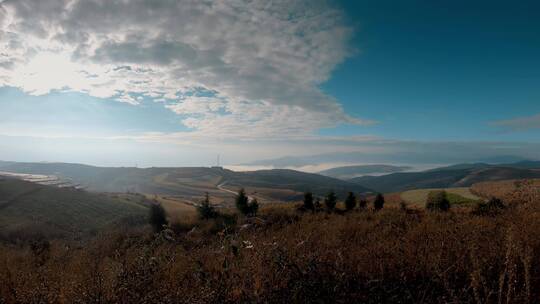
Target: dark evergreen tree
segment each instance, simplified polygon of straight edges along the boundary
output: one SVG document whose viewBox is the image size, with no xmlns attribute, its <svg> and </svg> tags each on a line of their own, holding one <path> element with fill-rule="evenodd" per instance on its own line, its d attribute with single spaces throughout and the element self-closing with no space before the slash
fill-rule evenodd
<svg viewBox="0 0 540 304">
<path fill-rule="evenodd" d="M 307 192 L 304 194 L 303 207 L 304 209 L 313 211 L 315 207 L 314 204 L 314 200 L 313 195 L 311 192 Z"/>
<path fill-rule="evenodd" d="M 450 203 L 447 197 L 447 195 L 446 191 L 433 191 L 428 194 L 428 198 L 426 202 L 426 209 L 432 211 L 448 211 L 450 208 Z"/>
<path fill-rule="evenodd" d="M 259 204 L 256 198 L 253 198 L 251 202 L 250 202 L 248 207 L 249 211 L 248 214 L 250 216 L 256 216 L 259 208 Z"/>
<path fill-rule="evenodd" d="M 166 217 L 166 212 L 162 206 L 158 203 L 154 203 L 150 206 L 149 213 L 149 222 L 155 232 L 159 232 L 163 230 L 164 226 L 168 225 L 167 216 Z"/>
<path fill-rule="evenodd" d="M 216 218 L 217 216 L 217 212 L 214 207 L 214 206 L 211 205 L 208 192 L 205 194 L 205 198 L 200 204 L 197 208 L 198 213 L 200 218 L 203 219 L 207 219 Z"/>
<path fill-rule="evenodd" d="M 368 203 L 366 199 L 362 198 L 363 199 L 360 199 L 359 203 L 359 207 L 360 209 L 365 210 L 367 207 Z"/>
<path fill-rule="evenodd" d="M 325 198 L 324 202 L 326 207 L 328 211 L 332 211 L 334 210 L 337 203 L 337 198 L 334 192 L 335 191 L 330 191 Z"/>
<path fill-rule="evenodd" d="M 347 197 L 345 201 L 345 206 L 347 210 L 352 210 L 356 207 L 357 203 L 356 197 L 353 192 L 349 192 Z"/>
<path fill-rule="evenodd" d="M 316 198 L 315 201 L 314 205 L 315 211 L 320 211 L 322 209 L 322 205 L 319 198 Z"/>
<path fill-rule="evenodd" d="M 236 207 L 242 214 L 247 215 L 249 212 L 249 207 L 248 198 L 243 188 L 241 188 L 238 192 L 237 196 L 236 197 Z"/>
<path fill-rule="evenodd" d="M 375 212 L 376 211 L 383 209 L 385 201 L 384 196 L 380 193 L 378 193 L 375 199 L 373 204 Z"/>
</svg>

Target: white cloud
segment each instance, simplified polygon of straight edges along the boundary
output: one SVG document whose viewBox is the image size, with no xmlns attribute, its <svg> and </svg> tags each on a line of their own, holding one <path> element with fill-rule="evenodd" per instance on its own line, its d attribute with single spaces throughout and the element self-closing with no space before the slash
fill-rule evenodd
<svg viewBox="0 0 540 304">
<path fill-rule="evenodd" d="M 183 116 L 183 123 L 203 135 L 222 134 L 250 134 L 254 136 L 281 136 L 312 133 L 316 129 L 333 126 L 339 123 L 365 124 L 370 122 L 348 116 L 337 101 L 320 90 L 318 86 L 329 78 L 333 69 L 351 53 L 348 44 L 352 30 L 343 24 L 342 12 L 323 1 L 289 0 L 274 1 L 258 0 L 253 1 L 243 0 L 211 1 L 207 0 L 159 1 L 139 0 L 9 0 L 0 3 L 0 86 L 13 86 L 35 95 L 66 89 L 88 93 L 93 96 L 137 104 L 140 94 L 166 104 L 168 108 Z M 213 92 L 213 98 L 192 95 L 202 90 Z"/>
<path fill-rule="evenodd" d="M 508 131 L 524 131 L 534 129 L 540 129 L 540 114 L 531 116 L 514 118 L 514 119 L 503 120 L 494 122 L 493 125 L 501 128 Z"/>
</svg>

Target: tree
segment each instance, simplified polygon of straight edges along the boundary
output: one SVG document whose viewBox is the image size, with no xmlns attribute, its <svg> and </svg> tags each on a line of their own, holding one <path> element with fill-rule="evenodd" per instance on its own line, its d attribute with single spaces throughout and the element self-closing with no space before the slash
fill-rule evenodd
<svg viewBox="0 0 540 304">
<path fill-rule="evenodd" d="M 259 208 L 259 204 L 256 198 L 253 198 L 248 207 L 249 211 L 248 214 L 251 216 L 256 216 Z"/>
<path fill-rule="evenodd" d="M 426 203 L 426 209 L 430 211 L 448 211 L 450 208 L 450 203 L 447 197 L 447 195 L 446 191 L 431 191 L 428 195 L 428 197 Z"/>
<path fill-rule="evenodd" d="M 483 202 L 479 202 L 475 208 L 472 213 L 476 215 L 497 215 L 502 211 L 507 208 L 506 207 L 502 200 L 501 200 L 497 198 L 493 197 L 487 203 Z"/>
<path fill-rule="evenodd" d="M 203 219 L 209 219 L 216 218 L 217 216 L 217 212 L 214 207 L 210 203 L 208 191 L 205 195 L 205 198 L 200 204 L 197 208 L 198 213 L 200 218 Z"/>
<path fill-rule="evenodd" d="M 314 204 L 313 194 L 310 192 L 305 192 L 304 195 L 303 207 L 305 210 L 309 210 L 313 211 L 315 207 Z"/>
<path fill-rule="evenodd" d="M 241 188 L 238 192 L 237 196 L 236 197 L 236 207 L 240 212 L 241 213 L 245 215 L 249 213 L 249 207 L 248 198 L 243 188 Z"/>
<path fill-rule="evenodd" d="M 258 200 L 254 198 L 250 203 L 248 197 L 246 194 L 244 189 L 243 188 L 239 190 L 239 191 L 236 198 L 236 206 L 239 211 L 244 215 L 249 216 L 254 216 L 258 213 L 259 205 Z"/>
<path fill-rule="evenodd" d="M 330 191 L 325 198 L 324 202 L 326 207 L 328 211 L 330 211 L 334 210 L 337 203 L 337 198 L 334 192 L 335 191 Z"/>
<path fill-rule="evenodd" d="M 350 211 L 356 207 L 357 203 L 356 197 L 353 192 L 349 192 L 347 197 L 345 201 L 345 205 L 346 209 Z"/>
<path fill-rule="evenodd" d="M 322 209 L 322 205 L 319 198 L 316 198 L 315 202 L 314 207 L 316 211 L 320 211 Z"/>
<path fill-rule="evenodd" d="M 149 215 L 149 222 L 153 228 L 154 232 L 159 232 L 163 230 L 164 226 L 168 225 L 168 221 L 167 219 L 166 212 L 162 206 L 158 203 L 154 203 L 150 206 Z"/>
<path fill-rule="evenodd" d="M 359 203 L 359 207 L 360 209 L 365 210 L 367 207 L 368 203 L 366 199 L 362 198 L 363 199 L 360 199 Z"/>
<path fill-rule="evenodd" d="M 375 210 L 377 211 L 383 209 L 385 201 L 384 196 L 380 193 L 378 193 L 373 203 L 374 209 Z"/>
</svg>

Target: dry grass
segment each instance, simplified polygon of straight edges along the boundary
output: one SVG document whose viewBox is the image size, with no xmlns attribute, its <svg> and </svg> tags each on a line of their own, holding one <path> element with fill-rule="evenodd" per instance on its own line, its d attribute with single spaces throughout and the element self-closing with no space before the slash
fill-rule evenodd
<svg viewBox="0 0 540 304">
<path fill-rule="evenodd" d="M 40 242 L 20 246 L 2 245 L 0 251 L 0 303 L 299 303 L 536 303 L 540 295 L 540 200 L 525 203 L 526 208 L 511 208 L 496 216 L 482 217 L 464 213 L 430 213 L 392 208 L 381 211 L 355 211 L 343 214 L 320 212 L 297 213 L 294 209 L 283 205 L 264 207 L 258 219 L 238 218 L 238 223 L 211 221 L 195 222 L 195 227 L 153 235 L 147 229 L 124 229 L 104 234 L 86 243 L 69 243 L 62 241 Z"/>
</svg>

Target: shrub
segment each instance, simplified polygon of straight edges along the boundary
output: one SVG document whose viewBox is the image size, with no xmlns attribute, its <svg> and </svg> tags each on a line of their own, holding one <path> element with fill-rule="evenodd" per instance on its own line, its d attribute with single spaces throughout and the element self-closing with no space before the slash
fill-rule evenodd
<svg viewBox="0 0 540 304">
<path fill-rule="evenodd" d="M 324 202 L 326 207 L 328 211 L 330 211 L 334 210 L 337 203 L 337 198 L 334 192 L 335 191 L 330 191 L 325 198 Z"/>
<path fill-rule="evenodd" d="M 218 213 L 212 205 L 210 204 L 209 195 L 207 192 L 205 195 L 205 199 L 201 202 L 199 206 L 197 206 L 197 210 L 200 218 L 203 219 L 210 219 L 218 217 Z"/>
<path fill-rule="evenodd" d="M 474 210 L 473 209 L 473 214 L 478 215 L 495 215 L 499 213 L 506 208 L 506 207 L 502 200 L 501 200 L 497 198 L 493 197 L 486 203 L 482 202 L 477 204 Z"/>
<path fill-rule="evenodd" d="M 306 192 L 304 195 L 303 206 L 302 206 L 305 210 L 309 210 L 313 211 L 315 209 L 313 195 L 311 192 Z"/>
<path fill-rule="evenodd" d="M 314 205 L 315 209 L 315 211 L 321 211 L 322 209 L 322 205 L 319 198 L 316 198 Z"/>
<path fill-rule="evenodd" d="M 400 210 L 405 211 L 409 210 L 408 209 L 407 203 L 403 201 L 400 201 L 399 206 L 400 206 Z"/>
<path fill-rule="evenodd" d="M 431 191 L 428 195 L 427 201 L 426 204 L 426 209 L 430 211 L 448 211 L 450 208 L 450 203 L 447 197 L 447 195 L 446 191 Z"/>
<path fill-rule="evenodd" d="M 155 232 L 159 232 L 163 230 L 164 226 L 168 225 L 168 221 L 167 219 L 166 212 L 162 206 L 158 203 L 154 203 L 150 206 L 149 213 L 149 222 Z"/>
<path fill-rule="evenodd" d="M 259 208 L 259 204 L 256 198 L 253 198 L 253 199 L 248 206 L 248 215 L 251 216 L 256 216 Z"/>
<path fill-rule="evenodd" d="M 353 192 L 349 192 L 347 197 L 345 201 L 345 206 L 347 210 L 351 210 L 355 208 L 357 204 L 357 201 L 355 196 Z"/>
<path fill-rule="evenodd" d="M 373 203 L 374 209 L 375 210 L 377 211 L 383 209 L 385 201 L 384 196 L 380 193 L 378 193 Z"/>
<path fill-rule="evenodd" d="M 365 208 L 366 210 L 367 206 L 368 203 L 366 199 L 362 198 L 361 200 L 360 198 L 359 204 L 359 208 L 364 210 Z"/>
</svg>

